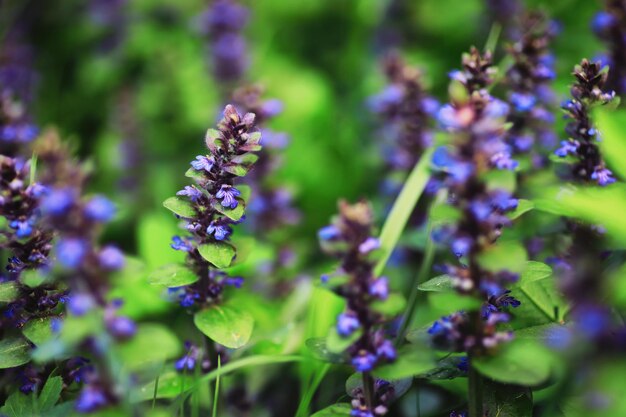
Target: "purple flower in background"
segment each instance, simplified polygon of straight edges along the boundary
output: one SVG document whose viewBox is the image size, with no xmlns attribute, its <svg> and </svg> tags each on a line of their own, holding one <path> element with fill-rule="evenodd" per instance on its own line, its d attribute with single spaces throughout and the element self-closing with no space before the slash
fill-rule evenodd
<svg viewBox="0 0 626 417">
<path fill-rule="evenodd" d="M 604 0 L 604 9 L 596 14 L 592 20 L 591 26 L 596 35 L 607 44 L 607 56 L 602 65 L 609 65 L 610 71 L 606 80 L 607 89 L 614 90 L 622 96 L 626 91 L 626 56 L 623 51 L 626 50 L 626 3 L 620 0 Z"/>
<path fill-rule="evenodd" d="M 115 205 L 109 200 L 103 196 L 96 196 L 87 202 L 85 206 L 85 214 L 88 218 L 97 222 L 108 222 L 114 218 L 116 211 Z"/>
<path fill-rule="evenodd" d="M 87 242 L 79 238 L 67 238 L 59 241 L 56 248 L 57 258 L 60 264 L 67 268 L 75 269 L 79 267 L 88 251 Z"/>
</svg>

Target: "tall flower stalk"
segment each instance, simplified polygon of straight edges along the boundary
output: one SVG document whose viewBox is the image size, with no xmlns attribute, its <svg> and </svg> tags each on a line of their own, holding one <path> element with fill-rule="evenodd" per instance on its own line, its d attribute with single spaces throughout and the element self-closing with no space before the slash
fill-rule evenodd
<svg viewBox="0 0 626 417">
<path fill-rule="evenodd" d="M 509 109 L 505 103 L 491 96 L 487 89 L 492 84 L 495 72 L 489 51 L 483 54 L 474 48 L 463 56 L 463 70 L 451 72 L 451 102 L 440 109 L 439 118 L 441 125 L 453 135 L 453 145 L 437 149 L 433 161 L 448 192 L 450 203 L 458 210 L 459 220 L 447 231 L 452 251 L 459 261 L 456 265 L 450 264 L 444 267 L 447 274 L 451 276 L 454 288 L 461 294 L 475 298 L 481 307 L 456 313 L 438 321 L 428 330 L 436 348 L 456 352 L 466 352 L 469 358 L 470 417 L 482 417 L 482 401 L 479 378 L 472 365 L 474 358 L 490 354 L 498 345 L 511 339 L 512 333 L 498 330 L 498 324 L 508 321 L 508 316 L 504 311 L 507 307 L 520 305 L 518 301 L 509 296 L 508 286 L 517 280 L 518 276 L 510 271 L 489 266 L 483 262 L 484 255 L 492 250 L 504 227 L 511 224 L 505 213 L 516 209 L 518 201 L 508 191 L 492 187 L 484 177 L 492 170 L 514 170 L 518 164 L 510 158 L 511 149 L 504 140 L 506 119 Z"/>
<path fill-rule="evenodd" d="M 378 277 L 374 275 L 375 254 L 381 243 L 373 235 L 373 215 L 369 204 L 363 201 L 351 205 L 342 200 L 339 204 L 339 215 L 333 220 L 332 224 L 321 229 L 319 235 L 322 248 L 325 252 L 339 259 L 341 263 L 338 269 L 331 275 L 323 276 L 322 280 L 333 289 L 333 291 L 346 300 L 346 309 L 337 317 L 336 332 L 341 338 L 347 339 L 350 343 L 345 351 L 349 356 L 354 370 L 362 374 L 363 388 L 354 393 L 351 415 L 361 417 L 381 416 L 387 413 L 388 404 L 385 400 L 386 385 L 381 381 L 375 381 L 371 374 L 374 368 L 394 361 L 397 355 L 392 341 L 388 339 L 382 326 L 386 318 L 374 308 L 374 303 L 389 298 L 389 285 L 387 277 Z"/>
<path fill-rule="evenodd" d="M 594 17 L 592 23 L 592 28 L 598 37 L 602 39 L 608 46 L 608 50 L 603 62 L 611 68 L 607 81 L 607 87 L 615 91 L 622 96 L 626 91 L 626 2 L 623 0 L 604 0 L 604 10 L 597 13 Z"/>
<path fill-rule="evenodd" d="M 574 161 L 571 167 L 571 176 L 577 181 L 588 182 L 594 182 L 601 186 L 605 186 L 615 182 L 613 174 L 606 166 L 598 146 L 599 134 L 591 118 L 591 111 L 593 107 L 607 104 L 614 100 L 616 92 L 604 90 L 608 75 L 607 71 L 603 70 L 600 62 L 593 63 L 584 58 L 574 69 L 573 74 L 576 80 L 570 90 L 572 98 L 561 105 L 566 117 L 569 121 L 566 127 L 567 140 L 561 141 L 561 146 L 554 152 L 560 158 L 573 157 Z"/>
</svg>

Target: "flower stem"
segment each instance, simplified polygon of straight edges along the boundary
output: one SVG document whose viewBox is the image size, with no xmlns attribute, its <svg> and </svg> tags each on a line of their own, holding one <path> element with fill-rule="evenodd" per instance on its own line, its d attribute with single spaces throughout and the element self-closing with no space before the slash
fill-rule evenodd
<svg viewBox="0 0 626 417">
<path fill-rule="evenodd" d="M 362 372 L 364 394 L 368 410 L 373 410 L 374 390 L 374 380 L 369 372 Z"/>
<path fill-rule="evenodd" d="M 483 383 L 481 375 L 476 370 L 473 365 L 473 356 L 469 354 L 468 386 L 468 401 L 469 417 L 483 417 Z"/>
</svg>

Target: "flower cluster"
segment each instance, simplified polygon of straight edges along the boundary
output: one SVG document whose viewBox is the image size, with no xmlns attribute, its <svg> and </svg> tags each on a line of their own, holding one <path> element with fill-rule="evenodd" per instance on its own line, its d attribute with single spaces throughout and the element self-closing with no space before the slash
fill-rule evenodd
<svg viewBox="0 0 626 417">
<path fill-rule="evenodd" d="M 542 149 L 553 149 L 557 139 L 552 130 L 554 117 L 551 111 L 555 101 L 554 94 L 550 87 L 550 81 L 555 78 L 553 63 L 554 59 L 549 50 L 550 43 L 557 33 L 556 25 L 539 12 L 528 12 L 522 18 L 521 25 L 522 33 L 521 38 L 507 49 L 514 62 L 506 74 L 506 82 L 509 91 L 508 99 L 511 109 L 508 120 L 512 124 L 506 139 L 514 152 L 520 154 L 526 153 L 539 144 Z M 540 159 L 533 161 L 535 165 L 545 162 Z"/>
<path fill-rule="evenodd" d="M 603 57 L 602 62 L 611 68 L 607 81 L 607 87 L 621 94 L 626 93 L 626 3 L 622 0 L 605 0 L 605 10 L 598 12 L 594 17 L 592 21 L 592 29 L 600 38 L 608 44 L 609 49 L 608 56 Z"/>
<path fill-rule="evenodd" d="M 102 316 L 102 324 L 108 335 L 119 341 L 127 340 L 136 333 L 136 325 L 132 320 L 116 313 L 122 302 L 118 300 L 109 303 L 108 294 L 110 275 L 124 266 L 125 258 L 121 251 L 113 245 L 99 246 L 98 241 L 102 227 L 114 218 L 116 210 L 113 203 L 101 195 L 83 197 L 86 178 L 82 173 L 81 167 L 72 162 L 66 149 L 58 140 L 57 135 L 47 134 L 37 148 L 40 163 L 43 167 L 42 178 L 48 188 L 41 199 L 40 208 L 45 221 L 53 228 L 57 237 L 53 250 L 58 280 L 68 287 L 70 294 L 67 301 L 68 312 L 71 316 L 79 318 L 94 313 Z M 111 375 L 103 358 L 102 347 L 96 348 L 96 340 L 89 337 L 82 342 L 91 346 L 97 364 L 81 378 L 84 384 L 76 403 L 77 410 L 83 412 L 93 411 L 118 401 L 121 393 L 117 392 Z"/>
<path fill-rule="evenodd" d="M 436 113 L 439 107 L 437 101 L 425 93 L 421 73 L 418 69 L 407 65 L 399 55 L 391 54 L 383 62 L 384 71 L 389 83 L 383 91 L 370 99 L 370 108 L 384 119 L 385 125 L 383 133 L 391 141 L 383 153 L 386 157 L 389 169 L 393 171 L 397 170 L 405 173 L 415 165 L 426 148 L 432 144 L 433 134 L 430 126 L 432 118 Z"/>
<path fill-rule="evenodd" d="M 575 68 L 573 74 L 576 79 L 570 90 L 572 98 L 561 105 L 566 117 L 569 121 L 566 127 L 566 132 L 569 136 L 567 140 L 561 141 L 561 145 L 554 153 L 561 158 L 572 156 L 576 161 L 572 166 L 572 174 L 576 180 L 587 182 L 595 182 L 604 187 L 616 181 L 612 173 L 606 166 L 597 143 L 600 135 L 592 122 L 590 114 L 592 107 L 609 103 L 615 99 L 615 92 L 603 90 L 609 73 L 603 70 L 600 62 L 593 63 L 584 58 Z"/>
<path fill-rule="evenodd" d="M 38 128 L 31 120 L 29 108 L 32 100 L 35 75 L 31 68 L 31 55 L 29 50 L 23 43 L 19 42 L 18 36 L 9 31 L 2 43 L 2 49 L 0 53 L 0 150 L 3 155 L 13 156 L 21 145 L 32 141 L 38 135 Z"/>
<path fill-rule="evenodd" d="M 489 52 L 482 55 L 474 48 L 463 57 L 463 70 L 451 73 L 453 94 L 451 103 L 442 107 L 438 115 L 441 125 L 453 134 L 454 146 L 437 148 L 433 159 L 433 163 L 443 184 L 447 187 L 450 202 L 459 212 L 460 218 L 455 226 L 449 226 L 444 235 L 448 237 L 453 254 L 460 260 L 460 266 L 449 265 L 444 267 L 446 273 L 453 277 L 453 284 L 459 293 L 475 296 L 484 306 L 481 311 L 454 314 L 435 323 L 430 330 L 436 344 L 473 354 L 481 354 L 493 348 L 500 342 L 510 338 L 509 333 L 499 333 L 495 325 L 506 320 L 508 316 L 499 312 L 502 308 L 519 304 L 508 295 L 506 287 L 517 279 L 517 275 L 505 270 L 495 271 L 481 266 L 480 255 L 492 247 L 502 232 L 502 228 L 510 223 L 505 213 L 516 209 L 518 202 L 508 191 L 490 186 L 485 179 L 485 174 L 494 169 L 514 169 L 517 163 L 510 158 L 510 149 L 504 141 L 506 118 L 508 114 L 508 106 L 488 93 L 486 88 L 492 83 L 494 73 Z"/>
<path fill-rule="evenodd" d="M 342 200 L 339 204 L 339 214 L 330 225 L 323 228 L 318 233 L 323 251 L 341 260 L 341 265 L 332 276 L 323 276 L 322 280 L 332 287 L 335 293 L 346 299 L 346 309 L 337 318 L 336 331 L 340 337 L 355 340 L 347 349 L 353 367 L 357 372 L 370 373 L 376 366 L 395 361 L 397 352 L 392 342 L 388 340 L 382 327 L 384 316 L 373 308 L 373 303 L 386 299 L 389 295 L 389 286 L 387 277 L 376 277 L 373 272 L 375 253 L 380 246 L 378 239 L 372 237 L 373 215 L 369 204 L 363 201 L 351 205 Z M 378 404 L 371 404 L 371 409 L 363 410 L 360 403 L 355 409 L 363 414 L 352 414 L 373 416 L 383 415 L 382 409 L 377 411 Z M 336 286 L 333 281 L 338 281 Z"/>
<path fill-rule="evenodd" d="M 243 76 L 248 65 L 248 60 L 246 52 L 246 42 L 241 32 L 247 22 L 249 12 L 245 7 L 232 0 L 217 0 L 210 5 L 200 17 L 201 32 L 208 37 L 209 43 L 207 48 L 211 55 L 212 70 L 215 78 L 220 81 L 227 82 L 236 82 Z"/>
<path fill-rule="evenodd" d="M 250 85 L 236 89 L 233 94 L 233 103 L 241 113 L 249 112 L 256 115 L 255 122 L 263 137 L 263 149 L 259 153 L 259 159 L 249 177 L 249 182 L 251 189 L 251 203 L 248 208 L 248 220 L 251 227 L 260 232 L 266 232 L 297 223 L 300 218 L 299 212 L 294 208 L 292 203 L 293 197 L 290 191 L 282 186 L 269 183 L 267 179 L 281 164 L 281 159 L 277 152 L 285 148 L 289 142 L 289 138 L 286 133 L 273 131 L 267 127 L 267 123 L 274 117 L 280 114 L 283 108 L 282 102 L 276 99 L 262 100 L 263 88 L 258 85 Z"/>
<path fill-rule="evenodd" d="M 246 175 L 258 158 L 255 153 L 261 150 L 261 133 L 255 129 L 255 115 L 249 112 L 242 117 L 232 105 L 227 105 L 224 110 L 224 116 L 218 125 L 218 130 L 209 129 L 206 136 L 206 144 L 210 153 L 206 155 L 200 155 L 193 161 L 187 175 L 194 179 L 194 184 L 186 186 L 172 199 L 181 210 L 173 208 L 176 215 L 184 220 L 188 236 L 183 237 L 175 236 L 171 245 L 173 249 L 187 252 L 187 264 L 200 279 L 196 283 L 171 290 L 178 296 L 181 306 L 190 307 L 195 304 L 202 305 L 210 304 L 219 300 L 225 286 L 240 287 L 244 280 L 240 277 L 230 277 L 219 269 L 230 265 L 235 255 L 235 248 L 228 242 L 233 231 L 232 226 L 243 220 L 245 205 L 242 193 L 243 187 L 234 185 L 235 180 Z"/>
<path fill-rule="evenodd" d="M 374 382 L 374 395 L 373 404 L 376 404 L 371 411 L 363 388 L 364 387 L 359 386 L 353 390 L 350 394 L 352 398 L 351 404 L 352 408 L 350 415 L 354 417 L 372 417 L 385 415 L 388 411 L 388 406 L 395 398 L 397 394 L 395 388 L 390 382 L 380 379 L 376 379 Z"/>
</svg>

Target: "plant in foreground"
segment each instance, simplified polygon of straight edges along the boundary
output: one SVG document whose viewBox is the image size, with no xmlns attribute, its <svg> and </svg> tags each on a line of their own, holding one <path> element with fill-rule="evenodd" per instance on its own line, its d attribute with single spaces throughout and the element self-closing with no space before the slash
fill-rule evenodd
<svg viewBox="0 0 626 417">
<path fill-rule="evenodd" d="M 374 381 L 370 373 L 375 367 L 394 361 L 397 355 L 395 348 L 382 327 L 385 316 L 375 309 L 375 303 L 385 300 L 389 297 L 389 285 L 387 277 L 376 277 L 373 271 L 376 251 L 380 246 L 378 239 L 373 237 L 373 215 L 369 204 L 363 201 L 351 205 L 342 200 L 339 204 L 339 215 L 334 219 L 332 224 L 321 229 L 318 233 L 323 251 L 340 259 L 341 265 L 332 275 L 321 278 L 332 290 L 346 300 L 345 311 L 338 316 L 336 326 L 336 333 L 349 343 L 346 349 L 354 370 L 363 374 L 363 389 L 357 391 L 352 403 L 353 410 L 351 415 L 361 417 L 380 416 L 386 414 L 388 404 L 383 399 L 388 398 L 382 390 L 388 385 L 381 381 Z"/>
</svg>

